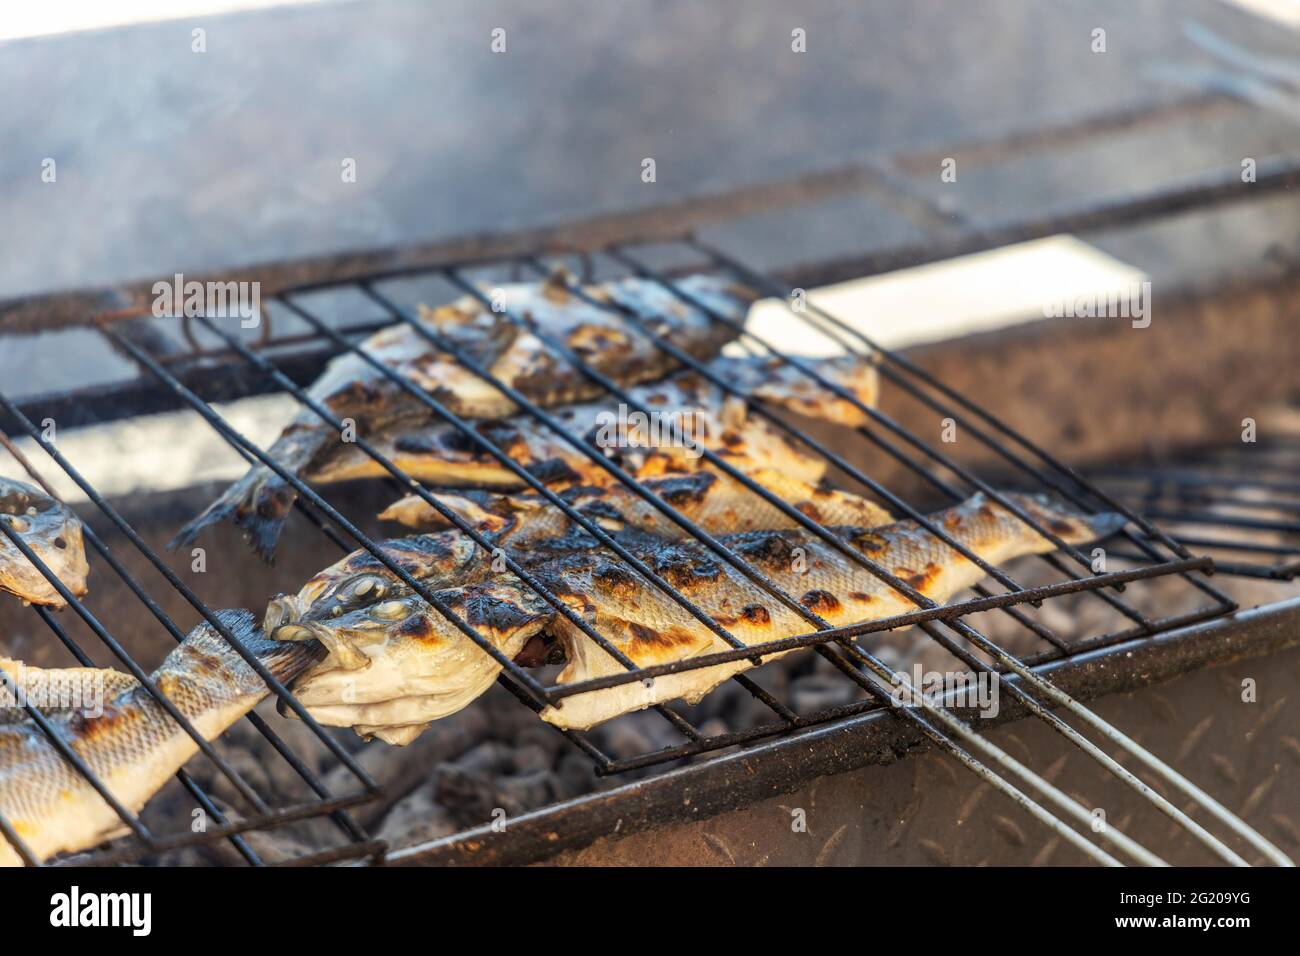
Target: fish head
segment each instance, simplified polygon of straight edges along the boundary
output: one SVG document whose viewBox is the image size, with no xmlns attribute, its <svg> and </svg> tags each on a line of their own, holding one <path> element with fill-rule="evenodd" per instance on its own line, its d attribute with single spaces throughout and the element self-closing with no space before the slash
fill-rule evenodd
<svg viewBox="0 0 1300 956">
<path fill-rule="evenodd" d="M 324 617 L 305 618 L 266 629 L 273 640 L 291 642 L 318 641 L 329 651 L 323 667 L 347 670 L 360 670 L 369 666 L 369 656 L 361 649 L 366 646 L 385 643 L 390 637 L 400 636 L 403 624 L 429 607 L 417 595 L 409 594 L 403 597 L 374 602 Z"/>
<path fill-rule="evenodd" d="M 319 641 L 330 652 L 320 669 L 365 670 L 379 653 L 427 659 L 468 642 L 456 625 L 443 613 L 416 594 L 410 593 L 319 620 L 304 620 L 279 626 L 269 634 L 277 641 Z M 497 647 L 518 635 L 535 633 L 554 613 L 534 591 L 511 575 L 493 582 L 445 589 L 432 592 L 441 604 Z"/>
<path fill-rule="evenodd" d="M 1047 493 L 1021 494 L 1005 494 L 1008 500 L 1012 502 L 1043 528 L 1069 545 L 1079 545 L 1106 538 L 1120 530 L 1128 520 L 1122 515 L 1114 512 L 1088 513 Z"/>
<path fill-rule="evenodd" d="M 269 634 L 285 624 L 335 619 L 354 610 L 365 608 L 394 597 L 411 593 L 411 587 L 369 551 L 358 550 L 310 579 L 296 595 L 279 595 L 270 602 L 264 620 L 264 631 Z M 472 577 L 474 567 L 490 564 L 491 556 L 458 530 L 387 540 L 379 546 L 386 558 L 413 578 L 433 589 L 450 586 Z"/>
<path fill-rule="evenodd" d="M 89 569 L 85 554 L 82 523 L 66 506 L 34 486 L 0 477 L 0 519 L 77 598 L 86 595 Z M 60 607 L 67 603 L 41 571 L 24 556 L 7 535 L 0 533 L 0 590 L 8 591 L 31 603 Z"/>
</svg>

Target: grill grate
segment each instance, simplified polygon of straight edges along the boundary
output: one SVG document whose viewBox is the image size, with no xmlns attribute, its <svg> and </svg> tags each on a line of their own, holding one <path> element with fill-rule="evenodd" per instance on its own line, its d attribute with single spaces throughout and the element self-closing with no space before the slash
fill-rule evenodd
<svg viewBox="0 0 1300 956">
<path fill-rule="evenodd" d="M 250 713 L 245 717 L 297 774 L 318 799 L 272 809 L 256 791 L 176 709 L 145 672 L 80 599 L 74 596 L 8 525 L 0 522 L 0 530 L 45 576 L 118 661 L 128 669 L 153 699 L 166 709 L 255 812 L 237 822 L 229 822 L 187 771 L 178 771 L 178 778 L 217 824 L 194 834 L 157 835 L 114 797 L 105 784 L 52 729 L 45 716 L 28 700 L 22 705 L 56 748 L 111 806 L 136 839 L 135 845 L 76 859 L 78 863 L 107 864 L 131 860 L 162 851 L 228 838 L 240 855 L 253 866 L 263 862 L 239 834 L 249 830 L 267 828 L 327 814 L 352 845 L 342 856 L 362 856 L 375 851 L 363 830 L 348 815 L 345 808 L 377 796 L 377 787 L 353 759 L 238 642 L 210 608 L 174 573 L 120 514 L 98 493 L 7 397 L 0 393 L 0 402 L 116 527 L 219 634 L 254 668 L 274 693 L 301 716 L 319 740 L 354 776 L 361 790 L 342 797 L 334 796 L 294 751 L 258 714 Z M 186 636 L 94 531 L 86 525 L 84 535 L 92 551 L 112 569 L 179 645 Z M 48 610 L 34 605 L 33 609 L 82 666 L 93 667 L 97 664 Z M 53 494 L 52 487 L 6 435 L 0 434 L 0 441 L 34 481 Z M 29 866 L 38 863 L 9 822 L 1 821 L 5 837 Z M 13 677 L 0 669 L 6 689 L 19 700 Z"/>
<path fill-rule="evenodd" d="M 597 731 L 558 730 L 605 774 L 638 770 L 779 735 L 883 707 L 901 675 L 863 642 L 870 636 L 912 624 L 968 667 L 1020 677 L 1003 685 L 1006 691 L 1231 863 L 1243 859 L 1047 709 L 1064 707 L 1277 862 L 1285 858 L 1194 786 L 1033 672 L 1031 666 L 1228 613 L 1235 605 L 1205 577 L 1214 567 L 1107 494 L 911 363 L 814 305 L 797 311 L 787 289 L 688 234 L 675 241 L 611 246 L 580 256 L 574 272 L 592 280 L 632 274 L 660 284 L 678 300 L 710 312 L 675 283 L 675 276 L 696 271 L 722 272 L 786 302 L 792 320 L 833 339 L 846 350 L 877 357 L 886 387 L 932 414 L 936 440 L 928 440 L 820 376 L 814 367 L 737 326 L 743 345 L 790 365 L 869 416 L 856 449 L 834 449 L 757 400 L 740 395 L 751 410 L 828 462 L 862 491 L 961 550 L 946 532 L 925 519 L 927 504 L 959 501 L 980 489 L 1062 548 L 1033 562 L 1044 583 L 1022 584 L 1006 570 L 984 566 L 1003 591 L 979 585 L 972 599 L 940 607 L 707 450 L 704 459 L 916 604 L 916 610 L 887 620 L 834 628 L 538 407 L 417 321 L 411 304 L 457 291 L 491 302 L 478 284 L 506 277 L 542 277 L 570 258 L 543 250 L 502 260 L 476 260 L 339 283 L 318 282 L 283 291 L 264 303 L 263 329 L 246 337 L 204 316 L 183 323 L 187 350 L 159 334 L 139 334 L 151 319 L 101 321 L 99 331 L 171 399 L 192 409 L 247 461 L 267 464 L 299 492 L 295 512 L 343 551 L 366 549 L 503 666 L 499 682 L 534 711 L 588 691 L 801 647 L 813 648 L 864 695 L 855 703 L 801 713 L 760 681 L 761 672 L 731 678 L 775 714 L 775 720 L 716 733 L 694 725 L 684 707 L 660 705 L 654 709 L 683 738 L 680 744 L 643 752 L 608 753 Z M 744 645 L 476 430 L 387 366 L 366 360 L 558 507 L 732 646 L 731 650 L 640 669 L 507 556 L 508 567 L 627 668 L 627 672 L 569 685 L 547 683 L 502 654 L 382 551 L 377 542 L 318 491 L 281 468 L 221 416 L 193 386 L 242 365 L 235 390 L 284 390 L 336 428 L 343 425 L 303 391 L 304 368 L 280 354 L 285 345 L 330 354 L 358 350 L 360 335 L 393 322 L 403 322 L 514 400 L 519 407 L 605 468 L 624 485 L 808 622 L 807 633 L 760 645 Z M 253 814 L 201 834 L 157 835 L 120 807 L 133 844 L 91 856 L 100 863 L 132 858 L 191 843 L 230 839 L 248 863 L 262 863 L 238 833 L 328 813 L 344 838 L 338 847 L 304 859 L 315 863 L 374 855 L 383 849 L 347 816 L 346 807 L 376 795 L 374 784 L 333 735 L 319 727 L 286 689 L 267 682 L 360 785 L 359 793 L 335 798 L 257 715 L 247 717 L 299 774 L 318 799 L 273 810 L 209 747 L 203 752 L 246 797 Z M 937 441 L 942 420 L 951 418 L 965 441 L 994 452 L 1025 490 L 1054 492 L 1088 511 L 1118 510 L 1131 521 L 1125 536 L 1130 567 L 1094 573 L 1091 557 L 1063 543 L 958 459 L 960 449 Z M 924 703 L 894 712 L 1100 863 L 1118 861 L 1063 824 L 1038 799 L 1085 825 L 1090 819 L 1084 807 L 989 743 L 942 707 Z M 120 532 L 197 612 L 230 639 L 212 612 L 49 442 L 16 404 L 0 394 L 0 410 L 44 449 Z M 1094 602 L 1119 625 L 1068 638 L 1036 612 L 1065 599 Z M 374 459 L 403 494 L 413 492 L 484 548 L 491 542 L 360 437 L 355 445 Z M 1157 581 L 1173 583 L 1198 602 L 1190 611 L 1154 617 L 1167 592 L 1143 606 L 1134 592 Z M 351 297 L 379 315 L 347 326 L 331 323 L 315 298 L 320 294 Z M 96 536 L 89 543 L 178 641 L 184 636 Z M 908 489 L 890 489 L 870 477 L 869 460 L 883 454 L 901 463 L 916 480 Z M 1038 645 L 1032 654 L 1015 654 L 985 633 L 984 620 L 994 615 Z M 632 411 L 640 408 L 632 396 L 553 340 L 547 343 Z M 137 677 L 144 674 L 82 603 L 72 599 L 75 612 Z M 1141 863 L 1158 858 L 1111 827 L 1103 838 Z M 734 395 L 736 390 L 657 336 L 657 344 Z M 80 660 L 90 661 L 47 611 L 37 611 Z M 632 313 L 588 299 L 644 333 L 648 328 Z M 1035 800 L 990 768 L 1013 772 L 1039 793 Z M 207 795 L 182 771 L 181 781 L 200 804 L 215 812 Z M 306 328 L 277 338 L 271 328 L 286 321 Z M 22 848 L 6 822 L 4 835 Z M 255 376 L 265 384 L 244 389 Z"/>
<path fill-rule="evenodd" d="M 1192 456 L 1154 465 L 1107 469 L 1095 473 L 1095 479 L 1162 527 L 1173 529 L 1184 543 L 1214 554 L 1217 571 L 1286 582 L 1300 576 L 1300 483 L 1294 479 L 1300 472 L 1300 438 L 1284 435 L 1262 443 L 1209 449 Z"/>
</svg>

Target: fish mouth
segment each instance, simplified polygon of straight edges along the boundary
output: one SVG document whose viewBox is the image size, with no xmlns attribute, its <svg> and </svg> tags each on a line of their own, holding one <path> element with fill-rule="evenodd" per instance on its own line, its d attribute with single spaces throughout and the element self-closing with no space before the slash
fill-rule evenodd
<svg viewBox="0 0 1300 956">
<path fill-rule="evenodd" d="M 273 641 L 296 642 L 317 641 L 329 651 L 324 663 L 328 666 L 336 666 L 344 670 L 352 671 L 364 669 L 370 666 L 370 658 L 358 648 L 352 636 L 340 628 L 326 625 L 319 622 L 296 622 L 281 625 L 267 631 Z"/>
<path fill-rule="evenodd" d="M 263 622 L 263 634 L 274 635 L 276 631 L 285 625 L 298 621 L 302 615 L 300 604 L 295 595 L 281 594 L 270 600 L 265 612 Z"/>
</svg>

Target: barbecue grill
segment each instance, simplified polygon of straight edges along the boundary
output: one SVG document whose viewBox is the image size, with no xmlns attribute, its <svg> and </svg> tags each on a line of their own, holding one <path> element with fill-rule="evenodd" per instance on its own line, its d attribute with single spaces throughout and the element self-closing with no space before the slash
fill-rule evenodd
<svg viewBox="0 0 1300 956">
<path fill-rule="evenodd" d="M 1283 156 L 1261 161 L 1251 185 L 1232 167 L 1015 221 L 987 224 L 961 222 L 905 180 L 940 153 L 928 150 L 663 208 L 556 227 L 414 247 L 279 263 L 208 278 L 259 281 L 263 308 L 255 330 L 209 316 L 159 320 L 149 315 L 150 282 L 108 290 L 68 292 L 0 303 L 0 336 L 83 328 L 139 373 L 115 383 L 17 398 L 0 384 L 0 441 L 23 473 L 51 491 L 70 480 L 84 495 L 95 587 L 85 600 L 70 595 L 5 524 L 0 527 L 70 601 L 71 613 L 30 610 L 80 664 L 125 667 L 163 702 L 140 659 L 158 646 L 125 640 L 117 620 L 149 620 L 149 634 L 184 639 L 178 617 L 196 615 L 233 640 L 215 615 L 226 578 L 249 578 L 254 559 L 205 539 L 209 571 L 189 573 L 189 555 L 167 555 L 158 546 L 182 506 L 146 518 L 141 503 L 110 501 L 46 435 L 47 419 L 66 430 L 151 413 L 189 411 L 246 461 L 269 465 L 298 490 L 290 551 L 306 553 L 274 573 L 299 574 L 358 548 L 368 551 L 502 665 L 501 687 L 532 713 L 585 692 L 799 648 L 825 660 L 824 673 L 849 687 L 850 702 L 805 707 L 762 667 L 729 682 L 754 701 L 746 721 L 697 723 L 685 705 L 658 705 L 651 714 L 675 739 L 648 747 L 604 728 L 581 732 L 548 728 L 589 761 L 598 775 L 633 782 L 527 813 L 500 829 L 490 822 L 418 847 L 389 847 L 356 818 L 382 794 L 351 734 L 321 728 L 287 688 L 263 673 L 275 697 L 301 725 L 251 712 L 244 721 L 297 782 L 270 794 L 216 742 L 199 741 L 201 753 L 177 778 L 193 806 L 172 798 L 132 815 L 53 733 L 50 738 L 120 815 L 129 836 L 67 860 L 118 864 L 225 842 L 251 865 L 535 860 L 609 836 L 734 807 L 928 746 L 946 754 L 1020 807 L 1015 828 L 1038 827 L 1094 862 L 1156 863 L 1164 854 L 1159 837 L 1112 822 L 1094 828 L 1096 804 L 982 729 L 969 711 L 935 702 L 891 708 L 890 691 L 911 678 L 891 663 L 889 633 L 907 627 L 961 668 L 998 675 L 1009 702 L 1000 721 L 1029 717 L 1064 740 L 1067 751 L 1124 784 L 1124 800 L 1163 813 L 1205 858 L 1231 863 L 1289 863 L 1274 841 L 1182 773 L 1169 753 L 1154 753 L 1080 700 L 1180 674 L 1227 656 L 1274 652 L 1291 644 L 1300 607 L 1288 603 L 1238 616 L 1224 574 L 1288 580 L 1297 574 L 1295 441 L 1199 452 L 1183 461 L 1076 470 L 912 353 L 883 348 L 857 324 L 796 295 L 799 289 L 1067 232 L 1114 228 L 1266 197 L 1300 184 L 1300 160 Z M 682 303 L 710 311 L 677 283 L 699 270 L 727 275 L 786 305 L 790 322 L 878 362 L 885 405 L 869 409 L 798 356 L 738 324 L 740 346 L 794 367 L 870 417 L 848 443 L 742 395 L 751 411 L 830 464 L 841 485 L 911 519 L 983 567 L 991 581 L 960 602 L 938 606 L 708 451 L 705 459 L 914 602 L 916 610 L 880 621 L 833 628 L 536 405 L 417 320 L 416 305 L 466 293 L 488 304 L 493 282 L 547 277 L 557 268 L 580 297 L 583 283 L 631 274 L 659 284 Z M 283 471 L 214 406 L 260 394 L 286 394 L 337 429 L 344 426 L 304 391 L 330 358 L 357 348 L 365 334 L 396 322 L 409 325 L 611 472 L 611 476 L 807 621 L 806 633 L 745 646 L 475 429 L 390 368 L 370 363 L 532 487 L 731 645 L 731 650 L 640 669 L 513 562 L 510 569 L 627 667 L 627 672 L 567 686 L 507 658 L 381 551 L 370 505 L 376 486 L 315 488 Z M 708 222 L 865 189 L 883 196 L 933 235 L 923 242 L 768 273 L 701 235 Z M 1090 512 L 1117 510 L 1130 520 L 1119 544 L 1106 543 L 1105 563 L 1070 545 L 1010 569 L 987 566 L 924 516 L 980 490 L 1060 545 L 1054 534 L 1002 494 L 1006 488 L 1051 492 Z M 1242 105 L 1217 94 L 941 150 L 985 163 Z M 361 437 L 356 444 L 387 473 L 386 490 L 418 495 L 484 548 L 491 542 Z M 268 855 L 251 836 L 325 820 L 307 849 Z M 628 312 L 592 300 L 733 395 L 736 390 Z M 615 400 L 638 410 L 636 399 L 556 341 L 547 342 Z M 37 862 L 7 820 L 0 831 L 30 865 Z M 190 826 L 194 806 L 211 821 L 199 833 Z M 1093 623 L 1064 633 L 1061 616 Z M 946 443 L 940 429 L 949 421 L 961 439 Z M 51 730 L 38 708 L 26 706 L 31 719 Z"/>
</svg>

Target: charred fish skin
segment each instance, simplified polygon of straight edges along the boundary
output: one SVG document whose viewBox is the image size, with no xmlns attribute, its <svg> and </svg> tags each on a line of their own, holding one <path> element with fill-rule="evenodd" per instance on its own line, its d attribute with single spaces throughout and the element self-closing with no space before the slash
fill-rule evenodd
<svg viewBox="0 0 1300 956">
<path fill-rule="evenodd" d="M 197 745 L 143 688 L 112 669 L 104 674 L 105 698 L 95 712 L 54 710 L 47 715 L 59 734 L 132 813 L 137 812 L 197 751 Z M 34 721 L 0 722 L 0 811 L 31 850 L 43 860 L 59 852 L 84 849 L 117 835 L 123 825 L 112 809 L 60 755 Z M 206 622 L 196 627 L 151 675 L 155 684 L 206 739 L 216 738 L 269 693 L 259 674 Z M 289 682 L 326 654 L 321 646 L 264 640 L 251 613 L 242 609 L 216 612 L 226 628 L 281 682 Z M 9 844 L 0 837 L 0 865 L 17 865 L 21 860 Z M 44 671 L 42 680 L 60 681 L 58 672 Z"/>
<path fill-rule="evenodd" d="M 648 666 L 726 649 L 729 645 L 579 528 L 555 538 L 530 541 L 516 557 L 540 582 L 638 665 Z M 447 713 L 448 692 L 426 697 L 419 682 L 403 683 L 402 673 L 427 674 L 418 640 L 390 629 L 382 641 L 366 640 L 344 669 L 327 663 L 314 670 L 312 692 L 303 702 L 318 719 L 396 744 L 409 743 L 427 723 Z M 877 620 L 913 610 L 913 602 L 831 545 L 801 528 L 720 535 L 717 539 L 815 614 L 835 626 Z M 754 645 L 812 631 L 817 628 L 695 540 L 672 541 L 636 529 L 612 530 L 615 539 L 741 641 Z M 982 579 L 984 571 L 913 521 L 901 521 L 874 528 L 845 526 L 829 529 L 841 540 L 930 599 L 941 603 Z M 639 682 L 568 697 L 563 707 L 544 709 L 542 716 L 559 727 L 581 729 L 626 713 L 678 698 L 696 701 L 723 680 L 752 666 L 747 660 L 656 678 L 649 689 Z M 991 564 L 1052 550 L 1053 544 L 1006 509 L 980 495 L 930 517 L 959 543 Z M 1103 538 L 1122 527 L 1123 518 L 1114 514 L 1086 515 L 1040 495 L 1010 495 L 1012 502 L 1071 545 Z M 558 681 L 569 684 L 625 669 L 563 615 L 552 613 L 539 631 L 560 638 L 568 662 Z M 369 610 L 357 607 L 344 625 L 326 618 L 290 636 L 324 640 L 330 628 L 340 628 L 336 645 L 349 639 Z M 466 656 L 442 657 L 439 667 L 481 665 L 489 658 L 457 631 L 444 638 Z M 510 588 L 497 596 L 502 606 L 520 606 L 532 592 L 507 575 Z M 503 576 L 485 574 L 475 587 L 490 595 Z M 440 687 L 456 686 L 456 674 L 440 670 Z M 549 613 L 542 605 L 526 605 L 542 617 Z M 465 707 L 468 695 L 458 695 L 455 705 Z"/>
<path fill-rule="evenodd" d="M 723 542 L 809 611 L 833 627 L 868 622 L 903 614 L 918 607 L 904 594 L 818 537 L 799 531 L 754 531 L 723 538 Z M 633 660 L 645 666 L 722 650 L 728 646 L 660 594 L 619 578 L 612 587 L 595 571 L 581 571 L 582 558 L 573 558 L 574 568 L 566 577 L 572 589 L 583 591 L 597 611 L 596 628 Z M 658 569 L 682 592 L 745 644 L 762 643 L 817 630 L 813 622 L 773 599 L 770 594 L 694 543 L 660 555 Z M 982 580 L 985 571 L 911 520 L 872 529 L 840 527 L 835 534 L 881 568 L 928 599 L 941 604 Z M 658 677 L 650 688 L 639 682 L 569 697 L 562 708 L 544 709 L 542 718 L 562 728 L 582 729 L 631 711 L 678 698 L 694 703 L 724 680 L 754 666 L 747 660 Z M 1055 546 L 1019 518 L 981 493 L 954 507 L 929 516 L 954 539 L 991 565 L 1053 550 Z M 1043 495 L 1009 494 L 1007 498 L 1067 544 L 1082 544 L 1107 537 L 1122 528 L 1125 518 L 1113 513 L 1086 515 Z M 565 646 L 569 662 L 557 681 L 570 684 L 624 670 L 612 657 L 560 618 L 554 627 Z"/>
<path fill-rule="evenodd" d="M 740 481 L 723 473 L 702 470 L 644 479 L 639 484 L 683 517 L 712 534 L 732 534 L 750 530 L 795 527 L 794 521 Z M 501 534 L 511 522 L 522 526 L 508 536 L 512 548 L 526 547 L 529 542 L 563 536 L 571 527 L 569 518 L 557 507 L 536 494 L 500 495 L 472 490 L 461 493 L 432 496 L 481 532 Z M 889 523 L 893 517 L 882 508 L 858 495 L 804 482 L 771 468 L 745 472 L 745 477 L 812 520 L 822 524 L 870 527 Z M 621 484 L 598 486 L 576 486 L 561 490 L 557 496 L 581 515 L 606 531 L 640 530 L 672 541 L 690 537 L 690 533 L 649 502 Z M 442 514 L 421 497 L 412 495 L 397 501 L 378 516 L 383 520 L 397 521 L 413 529 L 435 530 L 450 526 Z"/>
<path fill-rule="evenodd" d="M 269 602 L 263 621 L 264 632 L 274 637 L 284 625 L 335 619 L 353 611 L 407 596 L 412 593 L 411 587 L 368 550 L 358 549 L 315 575 L 295 594 L 279 594 Z M 431 591 L 476 582 L 499 572 L 493 567 L 495 553 L 479 546 L 473 539 L 457 530 L 437 532 L 381 541 L 378 547 L 385 557 Z M 485 533 L 485 539 L 501 547 L 520 524 L 515 520 L 503 519 L 496 528 Z"/>
<path fill-rule="evenodd" d="M 505 550 L 527 567 L 553 551 L 558 539 L 567 547 L 581 534 L 584 548 L 598 546 L 557 507 L 535 495 L 510 496 L 468 491 L 436 497 L 495 547 Z M 411 588 L 368 551 L 360 548 L 311 578 L 296 594 L 275 596 L 268 606 L 263 626 L 268 635 L 287 624 L 325 620 L 409 593 Z M 384 541 L 379 546 L 385 556 L 431 590 L 486 580 L 502 570 L 492 567 L 494 555 L 454 528 L 430 505 L 418 497 L 392 506 L 412 523 L 430 525 L 441 530 Z M 794 522 L 730 477 L 703 471 L 645 480 L 645 488 L 713 535 L 765 527 L 792 527 Z M 688 533 L 638 496 L 621 486 L 578 486 L 560 491 L 560 498 L 599 527 L 609 532 L 638 531 L 676 541 Z M 811 519 L 827 524 L 871 526 L 888 522 L 892 516 L 874 504 L 851 493 L 813 486 L 769 470 L 748 476 Z"/>
<path fill-rule="evenodd" d="M 87 580 L 89 569 L 85 553 L 83 527 L 79 519 L 63 504 L 34 486 L 0 476 L 0 520 L 25 543 L 74 596 L 79 598 L 88 593 Z M 65 607 L 67 602 L 50 581 L 24 556 L 7 535 L 0 533 L 0 590 L 15 595 L 27 603 L 59 608 Z"/>
<path fill-rule="evenodd" d="M 321 641 L 330 655 L 295 683 L 294 695 L 323 725 L 353 727 L 364 736 L 376 736 L 390 743 L 409 743 L 411 720 L 421 726 L 462 709 L 488 689 L 498 677 L 502 667 L 437 610 L 413 593 L 403 597 L 356 609 L 338 617 L 281 626 L 275 637 L 287 641 Z M 508 658 L 514 658 L 551 620 L 555 611 L 521 581 L 507 574 L 492 582 L 438 590 L 437 598 Z M 380 731 L 373 734 L 364 729 L 372 724 Z"/>
<path fill-rule="evenodd" d="M 628 389 L 635 403 L 649 411 L 649 416 L 632 411 L 610 395 L 598 401 L 560 408 L 551 414 L 560 425 L 627 471 L 649 477 L 699 469 L 705 448 L 740 470 L 770 469 L 812 485 L 822 479 L 827 465 L 821 457 L 807 453 L 761 416 L 749 412 L 744 399 L 731 394 L 698 370 L 686 370 L 659 381 Z M 380 452 L 417 480 L 438 487 L 513 490 L 526 486 L 522 478 L 448 423 L 391 430 L 372 440 Z M 707 365 L 711 376 L 734 386 L 741 394 L 805 416 L 846 426 L 860 425 L 867 418 L 858 406 L 832 393 L 803 372 L 772 359 L 719 357 Z M 526 414 L 479 424 L 476 429 L 539 482 L 558 487 L 577 484 L 606 485 L 613 481 L 607 469 L 546 425 Z M 812 369 L 869 408 L 875 404 L 878 389 L 876 366 L 872 357 L 845 356 L 810 362 Z M 363 450 L 348 445 L 311 471 L 313 481 L 326 482 L 381 476 L 386 473 Z"/>
<path fill-rule="evenodd" d="M 423 322 L 455 348 L 461 349 L 502 381 L 544 407 L 588 399 L 600 393 L 600 387 L 505 313 L 518 316 L 537 330 L 565 344 L 598 371 L 627 386 L 659 378 L 677 366 L 676 360 L 618 317 L 569 292 L 562 282 L 510 284 L 491 291 L 500 313 L 472 297 L 420 314 Z M 428 393 L 459 418 L 497 419 L 517 411 L 511 400 L 448 353 L 439 351 L 412 326 L 401 324 L 380 331 L 361 345 L 361 350 Z M 334 359 L 307 394 L 339 419 L 351 419 L 362 436 L 430 420 L 433 411 L 359 356 L 349 352 Z M 269 561 L 297 494 L 291 483 L 264 465 L 257 465 L 176 535 L 171 547 L 187 546 L 204 528 L 228 519 L 243 529 L 257 554 Z M 308 408 L 302 409 L 268 451 L 268 457 L 291 475 L 302 476 L 339 447 L 340 434 Z M 737 333 L 700 310 L 678 305 L 674 311 L 657 319 L 665 335 L 692 357 L 708 360 Z M 684 282 L 740 320 L 757 294 L 736 284 L 707 276 L 694 276 Z M 630 277 L 588 292 L 635 303 L 650 297 L 652 283 Z"/>
</svg>

